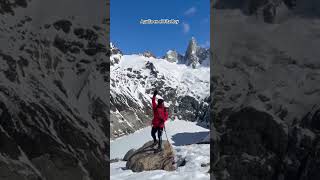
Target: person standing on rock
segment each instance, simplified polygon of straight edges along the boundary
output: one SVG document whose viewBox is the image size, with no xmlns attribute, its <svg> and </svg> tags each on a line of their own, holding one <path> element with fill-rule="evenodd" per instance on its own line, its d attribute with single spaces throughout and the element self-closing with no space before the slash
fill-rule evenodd
<svg viewBox="0 0 320 180">
<path fill-rule="evenodd" d="M 156 97 L 159 91 L 155 90 L 152 98 L 152 102 L 153 114 L 152 126 L 151 135 L 154 141 L 154 146 L 157 142 L 156 137 L 156 133 L 158 133 L 158 149 L 161 150 L 162 136 L 162 134 L 164 126 L 165 121 L 168 119 L 168 112 L 167 108 L 165 108 L 163 99 L 158 99 L 158 103 L 156 103 Z"/>
</svg>

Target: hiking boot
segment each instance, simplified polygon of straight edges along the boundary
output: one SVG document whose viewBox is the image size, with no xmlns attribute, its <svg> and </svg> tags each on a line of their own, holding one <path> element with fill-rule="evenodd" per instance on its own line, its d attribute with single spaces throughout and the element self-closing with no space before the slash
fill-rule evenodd
<svg viewBox="0 0 320 180">
<path fill-rule="evenodd" d="M 163 149 L 161 147 L 157 147 L 159 148 L 154 149 L 154 153 L 157 153 L 162 151 Z"/>
<path fill-rule="evenodd" d="M 160 147 L 161 148 L 157 148 L 157 152 L 160 152 L 164 150 Z"/>
</svg>

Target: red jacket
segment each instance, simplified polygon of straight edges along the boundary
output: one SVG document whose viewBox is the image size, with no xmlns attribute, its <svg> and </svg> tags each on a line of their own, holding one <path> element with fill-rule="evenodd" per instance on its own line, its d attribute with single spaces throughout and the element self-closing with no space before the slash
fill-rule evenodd
<svg viewBox="0 0 320 180">
<path fill-rule="evenodd" d="M 153 127 L 158 127 L 162 128 L 164 127 L 164 123 L 168 118 L 168 112 L 165 108 L 163 104 L 157 107 L 156 101 L 155 99 L 157 98 L 153 97 L 152 100 L 153 115 L 154 119 L 153 117 L 152 123 Z M 162 121 L 163 119 L 163 123 Z"/>
</svg>

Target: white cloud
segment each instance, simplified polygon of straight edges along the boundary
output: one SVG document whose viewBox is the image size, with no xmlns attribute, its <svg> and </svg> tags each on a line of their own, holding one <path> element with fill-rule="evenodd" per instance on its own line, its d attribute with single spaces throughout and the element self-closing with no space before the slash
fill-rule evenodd
<svg viewBox="0 0 320 180">
<path fill-rule="evenodd" d="M 190 25 L 187 23 L 182 23 L 183 27 L 183 31 L 184 33 L 188 33 L 190 30 Z"/>
<path fill-rule="evenodd" d="M 202 24 L 208 23 L 209 21 L 209 17 L 205 17 L 207 18 L 203 18 L 201 21 Z"/>
<path fill-rule="evenodd" d="M 208 48 L 210 47 L 210 41 L 207 40 L 205 43 L 200 45 L 201 47 Z"/>
<path fill-rule="evenodd" d="M 194 7 L 192 7 L 190 8 L 184 12 L 184 15 L 190 16 L 194 15 L 197 11 L 198 10 Z"/>
</svg>

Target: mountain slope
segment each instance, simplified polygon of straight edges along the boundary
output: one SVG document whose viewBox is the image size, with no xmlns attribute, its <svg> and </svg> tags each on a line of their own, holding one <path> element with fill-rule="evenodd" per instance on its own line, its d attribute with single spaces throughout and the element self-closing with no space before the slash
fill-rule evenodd
<svg viewBox="0 0 320 180">
<path fill-rule="evenodd" d="M 76 3 L 61 1 L 50 2 L 46 0 L 42 1 L 33 0 L 31 1 L 1 1 L 0 34 L 0 131 L 1 139 L 9 143 L 0 148 L 0 165 L 1 173 L 0 178 L 13 179 L 106 179 L 108 175 L 105 170 L 108 165 L 108 113 L 108 65 L 109 61 L 107 56 L 105 28 L 104 19 L 99 16 L 89 23 L 80 12 L 74 14 L 75 10 L 67 12 L 60 12 L 60 5 L 72 9 L 83 9 L 95 6 L 105 7 L 103 3 L 95 2 L 86 7 Z M 98 14 L 92 12 L 93 16 Z"/>
<path fill-rule="evenodd" d="M 151 96 L 154 90 L 158 89 L 159 93 L 164 99 L 166 104 L 170 109 L 170 115 L 176 116 L 180 119 L 192 121 L 204 122 L 208 124 L 208 117 L 209 83 L 209 75 L 210 71 L 209 67 L 201 67 L 194 69 L 183 64 L 172 63 L 162 59 L 149 58 L 141 55 L 130 55 L 112 54 L 111 61 L 118 62 L 111 66 L 111 128 L 112 132 L 111 136 L 118 137 L 130 133 L 147 125 L 151 120 L 153 116 L 151 106 Z"/>
</svg>

